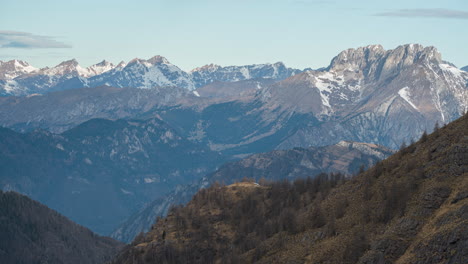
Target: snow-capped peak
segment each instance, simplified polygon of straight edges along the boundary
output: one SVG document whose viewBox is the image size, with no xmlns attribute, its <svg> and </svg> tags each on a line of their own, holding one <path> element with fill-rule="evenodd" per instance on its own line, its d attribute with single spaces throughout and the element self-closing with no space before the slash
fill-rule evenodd
<svg viewBox="0 0 468 264">
<path fill-rule="evenodd" d="M 87 77 L 98 75 L 113 69 L 116 67 L 115 65 L 105 60 L 101 61 L 103 62 L 98 63 L 87 68 L 88 73 Z"/>
<path fill-rule="evenodd" d="M 13 79 L 21 75 L 26 74 L 32 73 L 36 71 L 38 71 L 38 69 L 30 65 L 26 62 L 21 60 L 18 60 L 14 59 L 16 60 L 12 60 L 5 62 L 0 62 L 0 79 Z"/>
<path fill-rule="evenodd" d="M 216 64 L 210 63 L 212 64 L 203 65 L 205 66 L 195 68 L 190 71 L 191 73 L 196 72 L 204 71 L 209 72 L 213 72 L 223 67 L 221 66 Z"/>
<path fill-rule="evenodd" d="M 126 62 L 122 61 L 114 68 L 123 68 L 128 64 Z"/>
<path fill-rule="evenodd" d="M 81 67 L 76 59 L 70 59 L 72 60 L 65 61 L 56 66 L 52 68 L 46 68 L 41 71 L 46 75 L 52 76 L 53 75 L 76 75 L 85 77 L 89 76 L 89 72 L 88 69 L 84 68 Z"/>
<path fill-rule="evenodd" d="M 165 57 L 158 55 L 157 55 L 147 60 L 146 61 L 151 64 L 153 65 L 164 64 L 170 64 L 170 63 Z"/>
<path fill-rule="evenodd" d="M 167 64 L 171 65 L 171 63 L 164 57 L 157 55 L 147 60 L 142 59 L 138 58 L 132 59 L 127 65 L 141 64 L 149 68 L 151 68 L 151 67 L 163 64 Z"/>
</svg>

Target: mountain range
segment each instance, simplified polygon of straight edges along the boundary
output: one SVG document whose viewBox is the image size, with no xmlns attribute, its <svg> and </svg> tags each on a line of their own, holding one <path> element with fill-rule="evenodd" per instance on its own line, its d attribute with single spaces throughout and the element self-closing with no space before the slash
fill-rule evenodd
<svg viewBox="0 0 468 264">
<path fill-rule="evenodd" d="M 42 94 L 55 91 L 87 87 L 110 86 L 123 88 L 127 87 L 136 88 L 151 88 L 165 86 L 175 86 L 189 90 L 193 90 L 216 81 L 229 82 L 261 78 L 266 79 L 281 80 L 301 72 L 301 70 L 288 68 L 282 63 L 235 66 L 224 67 L 212 64 L 197 68 L 187 72 L 172 64 L 165 58 L 161 56 L 155 56 L 147 60 L 135 58 L 127 63 L 123 62 L 115 65 L 105 60 L 101 62 L 86 68 L 81 67 L 75 59 L 65 61 L 54 67 L 38 69 L 31 66 L 26 61 L 14 60 L 0 63 L 0 95 L 6 96 L 11 95 L 21 95 Z"/>
<path fill-rule="evenodd" d="M 225 186 L 216 185 L 198 192 L 186 206 L 172 208 L 167 217 L 158 219 L 148 233 L 139 235 L 130 246 L 121 251 L 113 263 L 320 263 L 465 263 L 468 258 L 468 114 L 429 135 L 425 134 L 419 140 L 350 180 L 346 180 L 336 175 L 323 175 L 319 177 L 269 183 L 241 182 Z"/>
<path fill-rule="evenodd" d="M 400 46 L 392 50 L 385 50 L 379 44 L 344 51 L 334 58 L 328 67 L 320 70 L 307 70 L 301 73 L 290 70 L 277 64 L 260 66 L 220 67 L 213 65 L 200 68 L 191 73 L 205 71 L 213 74 L 212 82 L 191 92 L 189 89 L 171 86 L 149 89 L 120 89 L 108 87 L 75 89 L 31 97 L 0 97 L 0 125 L 24 132 L 38 127 L 60 133 L 91 118 L 146 118 L 158 115 L 184 135 L 209 144 L 212 150 L 226 150 L 238 154 L 265 152 L 275 148 L 309 147 L 308 146 L 332 145 L 342 140 L 356 141 L 383 145 L 397 150 L 402 143 L 419 137 L 424 130 L 431 131 L 435 123 L 447 123 L 462 115 L 468 108 L 467 73 L 442 60 L 440 53 L 434 47 L 424 47 L 416 44 Z M 109 80 L 98 84 L 112 84 L 116 86 L 128 86 L 119 84 L 123 79 L 117 76 L 125 76 L 129 86 L 142 82 L 140 77 L 148 73 L 148 67 L 172 67 L 160 56 L 147 61 L 134 61 L 123 68 L 134 73 L 121 73 L 119 66 L 102 74 L 112 76 Z M 261 78 L 237 81 L 237 75 L 230 75 L 225 72 L 235 72 L 241 68 L 249 69 L 249 78 Z M 268 141 L 269 148 L 257 149 L 260 141 Z M 283 71 L 266 70 L 276 65 Z M 256 70 L 269 74 L 254 75 Z M 47 103 L 49 100 L 55 101 L 54 107 Z M 229 137 L 221 136 L 229 131 Z M 186 76 L 180 72 L 177 76 Z"/>
<path fill-rule="evenodd" d="M 325 69 L 299 71 L 290 69 L 279 63 L 236 67 L 207 66 L 186 73 L 159 56 L 146 60 L 135 60 L 115 66 L 107 62 L 85 69 L 72 60 L 53 68 L 34 70 L 27 63 L 16 61 L 1 64 L 5 65 L 1 82 L 19 84 L 17 91 L 25 96 L 0 96 L 0 134 L 0 188 L 24 193 L 101 234 L 108 234 L 124 222 L 129 228 L 121 232 L 127 241 L 136 231 L 148 228 L 147 220 L 167 211 L 170 204 L 188 201 L 172 196 L 177 189 L 187 197 L 200 188 L 200 179 L 218 169 L 226 162 L 242 159 L 256 153 L 335 145 L 342 141 L 374 144 L 397 150 L 403 144 L 409 144 L 424 133 L 458 118 L 468 110 L 468 73 L 443 60 L 439 52 L 433 47 L 409 44 L 388 51 L 377 45 L 345 50 L 336 56 Z M 159 202 L 160 208 L 142 217 L 131 215 L 147 208 L 156 208 Z M 133 224 L 130 219 L 142 219 Z"/>
</svg>

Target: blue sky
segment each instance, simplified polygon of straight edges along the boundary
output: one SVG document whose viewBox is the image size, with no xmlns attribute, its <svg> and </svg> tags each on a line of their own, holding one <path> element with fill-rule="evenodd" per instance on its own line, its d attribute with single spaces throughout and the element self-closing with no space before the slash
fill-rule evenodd
<svg viewBox="0 0 468 264">
<path fill-rule="evenodd" d="M 0 0 L 2 12 L 0 19 L 0 60 L 19 59 L 27 60 L 36 67 L 53 66 L 64 60 L 76 58 L 82 66 L 88 66 L 105 59 L 115 63 L 136 58 L 149 58 L 155 55 L 161 55 L 185 70 L 211 63 L 223 65 L 238 65 L 282 61 L 291 67 L 304 68 L 309 67 L 316 68 L 327 66 L 332 58 L 342 50 L 372 44 L 382 44 L 387 50 L 402 44 L 413 43 L 436 46 L 442 54 L 444 59 L 460 67 L 468 64 L 468 0 L 433 1 L 429 0 L 396 0 L 388 1 L 354 0 L 333 0 L 329 1 L 311 0 L 156 0 L 111 1 L 103 0 L 60 1 L 56 0 Z"/>
</svg>

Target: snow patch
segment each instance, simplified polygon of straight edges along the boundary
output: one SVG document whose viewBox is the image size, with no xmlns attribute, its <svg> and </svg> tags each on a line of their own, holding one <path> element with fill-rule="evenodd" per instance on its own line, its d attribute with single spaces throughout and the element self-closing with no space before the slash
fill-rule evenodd
<svg viewBox="0 0 468 264">
<path fill-rule="evenodd" d="M 400 96 L 402 98 L 412 106 L 415 110 L 419 111 L 419 110 L 412 102 L 410 98 L 410 94 L 409 89 L 408 87 L 403 87 L 405 88 L 400 89 L 398 93 Z"/>
<path fill-rule="evenodd" d="M 200 95 L 197 91 L 193 91 L 193 94 L 198 97 L 200 97 Z"/>
<path fill-rule="evenodd" d="M 443 71 L 448 72 L 449 72 L 456 77 L 461 78 L 463 77 L 464 71 L 461 70 L 455 67 L 448 64 L 439 64 L 440 67 Z"/>
<path fill-rule="evenodd" d="M 127 195 L 133 195 L 133 193 L 122 188 L 119 190 L 123 191 L 121 192 Z"/>
<path fill-rule="evenodd" d="M 154 178 L 144 178 L 144 182 L 147 183 L 151 183 L 156 182 L 156 179 Z"/>
<path fill-rule="evenodd" d="M 56 145 L 56 148 L 61 150 L 64 151 L 65 150 L 63 146 L 59 143 Z"/>
</svg>

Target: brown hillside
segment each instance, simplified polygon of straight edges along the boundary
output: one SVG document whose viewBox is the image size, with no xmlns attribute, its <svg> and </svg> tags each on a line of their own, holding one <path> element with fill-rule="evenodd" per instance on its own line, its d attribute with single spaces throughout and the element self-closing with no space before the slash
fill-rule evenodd
<svg viewBox="0 0 468 264">
<path fill-rule="evenodd" d="M 297 180 L 292 183 L 286 182 L 264 183 L 245 183 L 223 187 L 215 186 L 199 192 L 187 206 L 173 209 L 167 218 L 158 220 L 150 232 L 136 238 L 134 242 L 123 251 L 113 263 L 319 263 L 468 263 L 468 114 L 430 135 L 423 135 L 421 139 L 351 180 L 344 182 L 340 175 L 322 175 L 313 179 Z"/>
<path fill-rule="evenodd" d="M 83 263 L 90 264 L 98 264 L 112 259 L 124 245 L 122 243 L 107 237 L 102 237 L 75 223 L 51 209 L 23 195 L 13 192 L 0 192 L 0 264 L 30 264 L 34 263 L 49 264 L 79 264 Z"/>
</svg>

